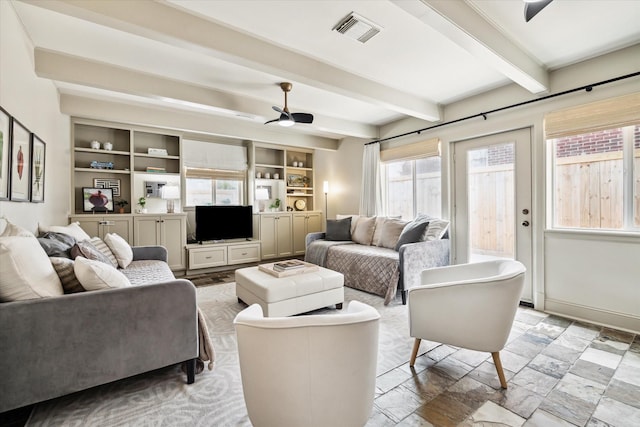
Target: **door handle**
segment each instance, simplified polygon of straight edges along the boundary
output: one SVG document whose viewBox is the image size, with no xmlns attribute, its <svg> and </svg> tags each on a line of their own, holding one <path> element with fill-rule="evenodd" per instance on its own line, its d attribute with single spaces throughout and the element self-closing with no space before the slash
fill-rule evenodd
<svg viewBox="0 0 640 427">
<path fill-rule="evenodd" d="M 528 227 L 530 225 L 529 221 L 526 220 L 522 222 L 522 224 L 524 227 Z"/>
</svg>

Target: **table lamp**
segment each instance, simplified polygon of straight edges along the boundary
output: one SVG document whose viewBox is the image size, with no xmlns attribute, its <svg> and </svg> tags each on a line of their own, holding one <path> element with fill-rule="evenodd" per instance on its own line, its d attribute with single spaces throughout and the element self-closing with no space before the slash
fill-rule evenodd
<svg viewBox="0 0 640 427">
<path fill-rule="evenodd" d="M 175 200 L 180 199 L 180 188 L 177 186 L 171 186 L 165 185 L 162 190 L 162 199 L 167 200 L 167 213 L 175 213 Z"/>
<path fill-rule="evenodd" d="M 259 212 L 263 212 L 265 207 L 263 201 L 268 200 L 269 198 L 269 194 L 267 189 L 265 188 L 257 188 L 255 194 L 255 198 L 259 205 Z"/>
</svg>

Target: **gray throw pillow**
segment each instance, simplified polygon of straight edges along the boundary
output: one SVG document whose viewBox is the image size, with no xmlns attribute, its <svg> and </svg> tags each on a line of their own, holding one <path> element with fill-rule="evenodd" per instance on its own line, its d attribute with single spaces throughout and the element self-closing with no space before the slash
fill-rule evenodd
<svg viewBox="0 0 640 427">
<path fill-rule="evenodd" d="M 49 257 L 61 257 L 70 258 L 70 250 L 76 242 L 74 237 L 62 233 L 54 232 L 48 232 L 39 237 L 38 236 L 38 241 Z"/>
<path fill-rule="evenodd" d="M 325 240 L 336 241 L 351 241 L 351 223 L 352 217 L 342 219 L 338 220 L 327 220 L 327 229 L 325 235 Z"/>
<path fill-rule="evenodd" d="M 113 266 L 111 260 L 91 243 L 87 240 L 76 243 L 72 248 L 70 252 L 71 254 L 71 259 L 75 259 L 80 256 L 88 259 L 98 261 Z"/>
<path fill-rule="evenodd" d="M 50 257 L 50 260 L 60 279 L 65 294 L 81 292 L 85 291 L 76 276 L 74 270 L 74 261 L 68 258 L 60 257 Z"/>
<path fill-rule="evenodd" d="M 429 221 L 425 219 L 416 219 L 405 226 L 401 234 L 395 247 L 395 251 L 399 251 L 400 247 L 405 244 L 418 242 L 421 241 L 424 234 L 429 224 Z"/>
</svg>

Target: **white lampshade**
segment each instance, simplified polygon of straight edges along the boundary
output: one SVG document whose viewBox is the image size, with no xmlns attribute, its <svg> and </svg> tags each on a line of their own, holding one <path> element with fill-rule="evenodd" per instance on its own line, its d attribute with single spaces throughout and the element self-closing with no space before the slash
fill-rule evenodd
<svg viewBox="0 0 640 427">
<path fill-rule="evenodd" d="M 179 199 L 180 197 L 180 188 L 177 186 L 171 186 L 165 185 L 162 190 L 162 198 L 166 200 L 172 200 Z"/>
<path fill-rule="evenodd" d="M 255 199 L 258 200 L 268 200 L 269 198 L 268 190 L 265 188 L 257 188 L 255 194 Z"/>
<path fill-rule="evenodd" d="M 323 184 L 323 191 L 326 195 L 329 191 L 329 183 L 328 181 L 324 181 Z"/>
</svg>

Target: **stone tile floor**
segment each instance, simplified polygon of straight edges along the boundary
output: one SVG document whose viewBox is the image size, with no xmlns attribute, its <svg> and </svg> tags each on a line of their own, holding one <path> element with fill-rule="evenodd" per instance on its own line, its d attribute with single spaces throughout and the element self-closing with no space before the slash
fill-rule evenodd
<svg viewBox="0 0 640 427">
<path fill-rule="evenodd" d="M 366 426 L 516 426 L 539 427 L 572 426 L 605 427 L 640 427 L 640 336 L 612 329 L 574 321 L 524 308 L 519 308 L 508 343 L 500 353 L 509 389 L 501 390 L 491 355 L 423 341 L 421 347 L 421 355 L 413 368 L 405 364 L 379 376 L 373 414 Z"/>
</svg>

